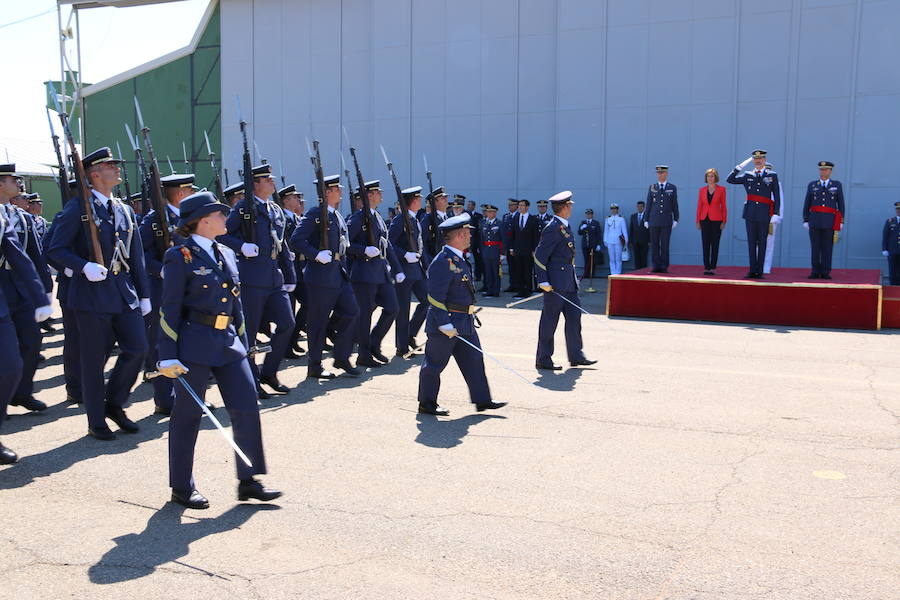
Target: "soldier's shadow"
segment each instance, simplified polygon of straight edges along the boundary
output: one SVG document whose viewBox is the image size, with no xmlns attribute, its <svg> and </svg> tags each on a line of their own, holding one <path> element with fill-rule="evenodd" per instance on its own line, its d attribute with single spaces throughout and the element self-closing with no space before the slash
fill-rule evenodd
<svg viewBox="0 0 900 600">
<path fill-rule="evenodd" d="M 455 447 L 461 444 L 463 439 L 469 432 L 470 427 L 489 419 L 506 419 L 503 415 L 487 414 L 470 414 L 457 419 L 441 420 L 434 416 L 430 415 L 417 414 L 417 427 L 419 432 L 415 440 L 418 443 L 430 447 L 447 449 Z"/>
<path fill-rule="evenodd" d="M 582 376 L 584 370 L 583 366 L 578 368 L 569 368 L 563 371 L 548 371 L 544 370 L 540 371 L 538 378 L 534 384 L 540 387 L 552 391 L 570 391 L 574 389 L 578 379 Z"/>
<path fill-rule="evenodd" d="M 210 518 L 201 518 L 193 522 L 182 523 L 183 507 L 170 502 L 151 516 L 143 532 L 126 534 L 113 539 L 116 545 L 104 554 L 88 571 L 90 582 L 97 584 L 112 584 L 141 578 L 153 574 L 158 567 L 188 555 L 190 544 L 205 537 L 238 528 L 259 511 L 278 510 L 280 506 L 257 504 L 238 504 L 219 516 Z M 190 565 L 185 565 L 214 577 L 218 575 Z"/>
</svg>

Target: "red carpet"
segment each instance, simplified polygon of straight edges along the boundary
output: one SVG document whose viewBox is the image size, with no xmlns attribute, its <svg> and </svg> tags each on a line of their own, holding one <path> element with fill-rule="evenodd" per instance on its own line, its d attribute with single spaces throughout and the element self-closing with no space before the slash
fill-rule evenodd
<svg viewBox="0 0 900 600">
<path fill-rule="evenodd" d="M 832 280 L 809 280 L 809 269 L 790 268 L 776 269 L 762 280 L 743 279 L 747 267 L 719 267 L 715 276 L 704 276 L 702 266 L 671 266 L 666 274 L 650 273 L 648 269 L 608 277 L 607 315 L 612 316 L 625 316 L 708 321 L 857 329 L 879 329 L 881 325 L 882 288 L 880 271 L 840 269 L 832 272 Z"/>
</svg>

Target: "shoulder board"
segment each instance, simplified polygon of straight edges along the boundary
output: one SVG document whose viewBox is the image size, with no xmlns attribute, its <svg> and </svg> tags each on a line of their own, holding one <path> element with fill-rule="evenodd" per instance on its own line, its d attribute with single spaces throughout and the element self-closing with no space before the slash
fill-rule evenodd
<svg viewBox="0 0 900 600">
<path fill-rule="evenodd" d="M 193 259 L 190 249 L 186 246 L 180 246 L 180 250 L 183 256 L 184 262 L 187 264 L 191 263 Z"/>
</svg>

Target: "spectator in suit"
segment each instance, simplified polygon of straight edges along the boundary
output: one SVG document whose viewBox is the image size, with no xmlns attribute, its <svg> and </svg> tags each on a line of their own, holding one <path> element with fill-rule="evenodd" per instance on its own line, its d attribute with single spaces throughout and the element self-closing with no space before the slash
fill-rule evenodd
<svg viewBox="0 0 900 600">
<path fill-rule="evenodd" d="M 696 218 L 696 226 L 701 232 L 704 274 L 713 276 L 717 265 L 720 238 L 727 221 L 727 212 L 726 191 L 725 187 L 718 184 L 720 180 L 718 172 L 715 168 L 709 168 L 705 174 L 706 185 L 700 188 L 698 195 Z"/>
<path fill-rule="evenodd" d="M 628 232 L 628 239 L 631 247 L 635 270 L 647 268 L 650 236 L 649 229 L 643 226 L 646 218 L 644 201 L 638 201 L 636 208 L 636 212 L 630 216 Z"/>
<path fill-rule="evenodd" d="M 510 268 L 518 286 L 515 291 L 515 298 L 522 298 L 531 294 L 534 288 L 533 277 L 533 253 L 539 240 L 540 233 L 537 218 L 529 213 L 530 203 L 526 198 L 518 201 L 518 212 L 512 219 L 512 242 L 510 252 L 512 263 Z"/>
</svg>

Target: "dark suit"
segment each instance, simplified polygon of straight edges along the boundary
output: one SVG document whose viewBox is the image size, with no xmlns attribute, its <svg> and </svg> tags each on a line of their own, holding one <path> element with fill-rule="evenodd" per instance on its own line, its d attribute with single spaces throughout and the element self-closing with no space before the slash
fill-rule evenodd
<svg viewBox="0 0 900 600">
<path fill-rule="evenodd" d="M 532 275 L 533 269 L 533 253 L 539 239 L 540 234 L 537 217 L 528 213 L 525 217 L 525 224 L 522 226 L 522 215 L 518 214 L 511 218 L 510 227 L 512 231 L 510 265 L 511 276 L 515 284 L 514 290 L 520 295 L 525 296 L 531 294 L 534 288 Z"/>
<path fill-rule="evenodd" d="M 632 250 L 632 255 L 634 259 L 634 270 L 646 268 L 648 256 L 650 239 L 650 232 L 643 224 L 646 217 L 646 212 L 642 213 L 635 213 L 630 216 L 629 225 L 629 240 Z"/>
</svg>

